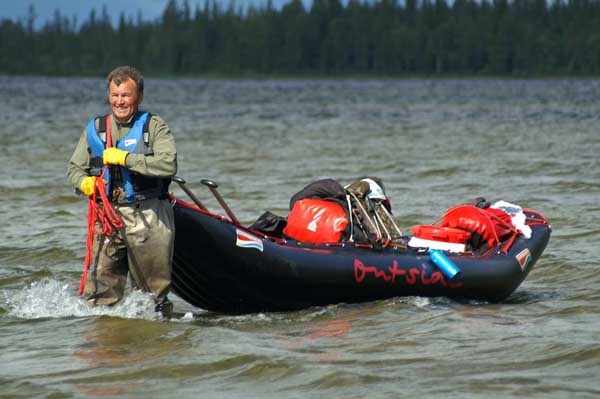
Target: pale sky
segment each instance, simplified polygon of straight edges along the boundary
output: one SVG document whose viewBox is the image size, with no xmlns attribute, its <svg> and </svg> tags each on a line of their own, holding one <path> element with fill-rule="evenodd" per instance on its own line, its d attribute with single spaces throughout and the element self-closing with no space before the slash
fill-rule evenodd
<svg viewBox="0 0 600 399">
<path fill-rule="evenodd" d="M 54 13 L 58 9 L 63 17 L 71 18 L 75 16 L 79 25 L 89 19 L 90 11 L 95 8 L 97 17 L 101 14 L 103 6 L 106 5 L 108 12 L 116 26 L 119 17 L 123 12 L 126 17 L 132 17 L 136 22 L 139 9 L 144 20 L 155 20 L 161 16 L 169 0 L 0 0 L 0 20 L 7 19 L 25 22 L 28 14 L 29 5 L 33 5 L 37 16 L 35 23 L 37 30 L 48 21 L 53 19 Z M 244 9 L 251 5 L 265 5 L 267 0 L 235 0 L 236 9 L 240 7 Z M 198 6 L 204 8 L 205 0 L 188 0 L 192 11 Z M 290 0 L 272 0 L 272 4 L 278 8 Z M 227 7 L 231 0 L 217 0 L 223 7 Z M 312 0 L 302 0 L 306 7 L 312 5 Z M 183 4 L 183 0 L 178 0 L 178 4 Z"/>
</svg>

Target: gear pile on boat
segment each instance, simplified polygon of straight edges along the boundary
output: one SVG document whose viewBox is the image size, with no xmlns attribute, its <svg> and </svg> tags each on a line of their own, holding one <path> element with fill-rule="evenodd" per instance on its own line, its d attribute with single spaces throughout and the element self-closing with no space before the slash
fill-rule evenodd
<svg viewBox="0 0 600 399">
<path fill-rule="evenodd" d="M 177 177 L 176 181 L 192 199 L 193 204 L 174 198 L 176 233 L 173 267 L 173 290 L 184 300 L 203 309 L 227 313 L 241 313 L 290 310 L 337 303 L 363 302 L 399 296 L 441 296 L 489 301 L 501 301 L 513 293 L 523 281 L 546 247 L 551 231 L 548 221 L 541 213 L 503 201 L 492 204 L 481 198 L 450 208 L 430 224 L 411 227 L 413 235 L 404 235 L 393 217 L 391 204 L 382 182 L 372 178 L 360 179 L 344 187 L 333 179 L 318 180 L 308 185 L 291 197 L 289 214 L 282 217 L 267 211 L 248 227 L 242 225 L 217 191 L 217 184 L 209 180 L 202 181 L 210 190 L 224 209 L 227 216 L 209 211 L 187 187 L 184 180 Z"/>
</svg>

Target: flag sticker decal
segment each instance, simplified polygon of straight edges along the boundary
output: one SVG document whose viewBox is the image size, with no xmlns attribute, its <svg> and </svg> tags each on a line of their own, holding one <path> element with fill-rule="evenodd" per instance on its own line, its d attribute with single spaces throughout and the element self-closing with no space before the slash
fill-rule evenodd
<svg viewBox="0 0 600 399">
<path fill-rule="evenodd" d="M 263 244 L 261 239 L 243 231 L 236 229 L 236 246 L 243 248 L 253 248 L 263 252 Z"/>
<path fill-rule="evenodd" d="M 528 248 L 526 248 L 515 256 L 522 270 L 523 272 L 530 261 L 531 259 L 531 254 Z"/>
</svg>

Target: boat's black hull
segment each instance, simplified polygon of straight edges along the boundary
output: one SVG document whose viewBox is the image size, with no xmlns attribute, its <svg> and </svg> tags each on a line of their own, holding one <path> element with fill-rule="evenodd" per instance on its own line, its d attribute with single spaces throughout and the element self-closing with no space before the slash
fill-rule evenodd
<svg viewBox="0 0 600 399">
<path fill-rule="evenodd" d="M 176 237 L 172 279 L 174 292 L 184 300 L 203 309 L 227 313 L 242 313 L 299 309 L 316 305 L 370 301 L 398 296 L 441 296 L 492 301 L 500 301 L 512 294 L 523 281 L 543 252 L 550 237 L 550 227 L 543 224 L 532 225 L 531 239 L 517 238 L 507 253 L 491 252 L 484 256 L 456 255 L 449 256 L 462 272 L 455 281 L 450 282 L 430 260 L 428 254 L 411 249 L 385 248 L 380 250 L 349 245 L 344 246 L 306 245 L 293 242 L 277 242 L 252 233 L 241 227 L 237 227 L 224 219 L 179 202 L 175 204 Z"/>
</svg>

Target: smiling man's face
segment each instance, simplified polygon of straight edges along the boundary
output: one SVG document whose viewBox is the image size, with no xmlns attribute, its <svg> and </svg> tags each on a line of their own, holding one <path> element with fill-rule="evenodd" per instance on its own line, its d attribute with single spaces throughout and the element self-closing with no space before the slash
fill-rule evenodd
<svg viewBox="0 0 600 399">
<path fill-rule="evenodd" d="M 142 103 L 143 97 L 143 93 L 138 93 L 136 83 L 130 78 L 118 85 L 113 81 L 110 82 L 108 97 L 113 113 L 118 121 L 119 123 L 127 123 L 138 110 L 139 105 Z"/>
</svg>

